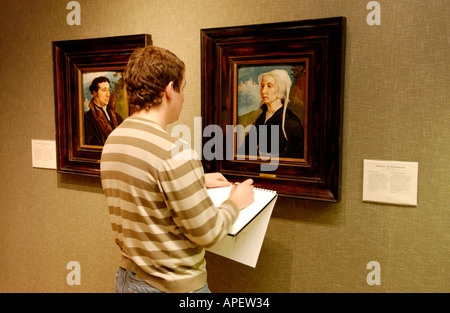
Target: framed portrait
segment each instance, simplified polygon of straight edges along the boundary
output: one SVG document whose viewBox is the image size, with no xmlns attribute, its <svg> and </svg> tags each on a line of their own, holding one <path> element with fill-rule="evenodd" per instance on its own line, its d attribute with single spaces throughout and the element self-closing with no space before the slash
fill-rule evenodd
<svg viewBox="0 0 450 313">
<path fill-rule="evenodd" d="M 322 19 L 208 29 L 201 29 L 202 75 L 203 162 L 207 172 L 219 171 L 232 181 L 238 181 L 248 177 L 253 179 L 258 187 L 276 190 L 280 196 L 293 197 L 334 202 L 339 202 L 341 150 L 346 19 L 342 17 Z"/>
<path fill-rule="evenodd" d="M 100 159 L 103 146 L 106 139 L 112 130 L 118 126 L 130 114 L 127 102 L 123 74 L 126 65 L 131 54 L 135 49 L 152 44 L 150 34 L 135 35 L 64 41 L 56 41 L 52 43 L 55 96 L 56 129 L 58 154 L 57 161 L 58 172 L 75 174 L 100 176 Z"/>
</svg>

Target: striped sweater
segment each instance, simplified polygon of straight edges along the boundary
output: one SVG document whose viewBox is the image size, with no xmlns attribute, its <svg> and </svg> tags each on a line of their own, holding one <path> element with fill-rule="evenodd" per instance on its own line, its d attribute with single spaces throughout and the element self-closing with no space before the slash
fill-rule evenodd
<svg viewBox="0 0 450 313">
<path fill-rule="evenodd" d="M 155 122 L 139 117 L 129 117 L 111 133 L 104 146 L 101 159 L 101 177 L 103 189 L 107 199 L 111 223 L 116 244 L 120 247 L 122 257 L 119 266 L 130 270 L 153 286 L 165 292 L 187 292 L 199 289 L 206 284 L 206 263 L 204 258 L 205 248 L 210 247 L 224 237 L 239 214 L 238 208 L 233 201 L 227 200 L 219 207 L 214 206 L 206 190 L 203 169 L 200 160 L 194 158 L 194 150 L 183 148 L 178 138 L 173 138 Z"/>
</svg>

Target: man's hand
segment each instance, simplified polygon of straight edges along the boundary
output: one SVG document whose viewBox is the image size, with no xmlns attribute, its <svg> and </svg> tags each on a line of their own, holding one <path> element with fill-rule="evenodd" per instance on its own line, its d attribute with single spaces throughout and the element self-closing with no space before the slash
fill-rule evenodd
<svg viewBox="0 0 450 313">
<path fill-rule="evenodd" d="M 239 184 L 235 184 L 235 186 L 233 186 L 228 199 L 233 201 L 236 203 L 240 210 L 244 209 L 252 203 L 254 202 L 253 181 L 252 179 L 248 179 L 243 182 Z"/>
<path fill-rule="evenodd" d="M 205 185 L 207 188 L 226 187 L 230 186 L 231 184 L 221 173 L 215 172 L 217 173 L 209 173 L 205 174 Z"/>
</svg>

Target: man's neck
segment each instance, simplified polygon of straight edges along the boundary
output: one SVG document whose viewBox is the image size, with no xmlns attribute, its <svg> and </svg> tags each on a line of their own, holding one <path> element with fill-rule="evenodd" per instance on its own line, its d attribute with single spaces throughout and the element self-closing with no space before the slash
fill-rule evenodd
<svg viewBox="0 0 450 313">
<path fill-rule="evenodd" d="M 166 125 L 167 125 L 164 113 L 163 112 L 160 107 L 156 107 L 158 108 L 151 108 L 148 110 L 143 109 L 139 111 L 132 114 L 132 116 L 135 116 L 147 119 L 156 123 L 162 128 L 165 129 Z"/>
</svg>

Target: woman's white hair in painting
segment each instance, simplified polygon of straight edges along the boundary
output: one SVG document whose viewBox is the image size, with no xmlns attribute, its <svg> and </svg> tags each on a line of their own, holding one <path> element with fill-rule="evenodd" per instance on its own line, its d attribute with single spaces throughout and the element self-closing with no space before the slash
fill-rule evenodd
<svg viewBox="0 0 450 313">
<path fill-rule="evenodd" d="M 289 95 L 292 83 L 291 79 L 287 71 L 280 69 L 276 69 L 269 72 L 263 73 L 258 76 L 258 82 L 261 86 L 261 82 L 264 76 L 269 75 L 273 76 L 277 80 L 278 88 L 275 92 L 278 98 L 282 101 L 283 105 L 282 129 L 285 138 L 287 139 L 285 128 L 285 121 L 287 106 L 289 102 Z"/>
</svg>

